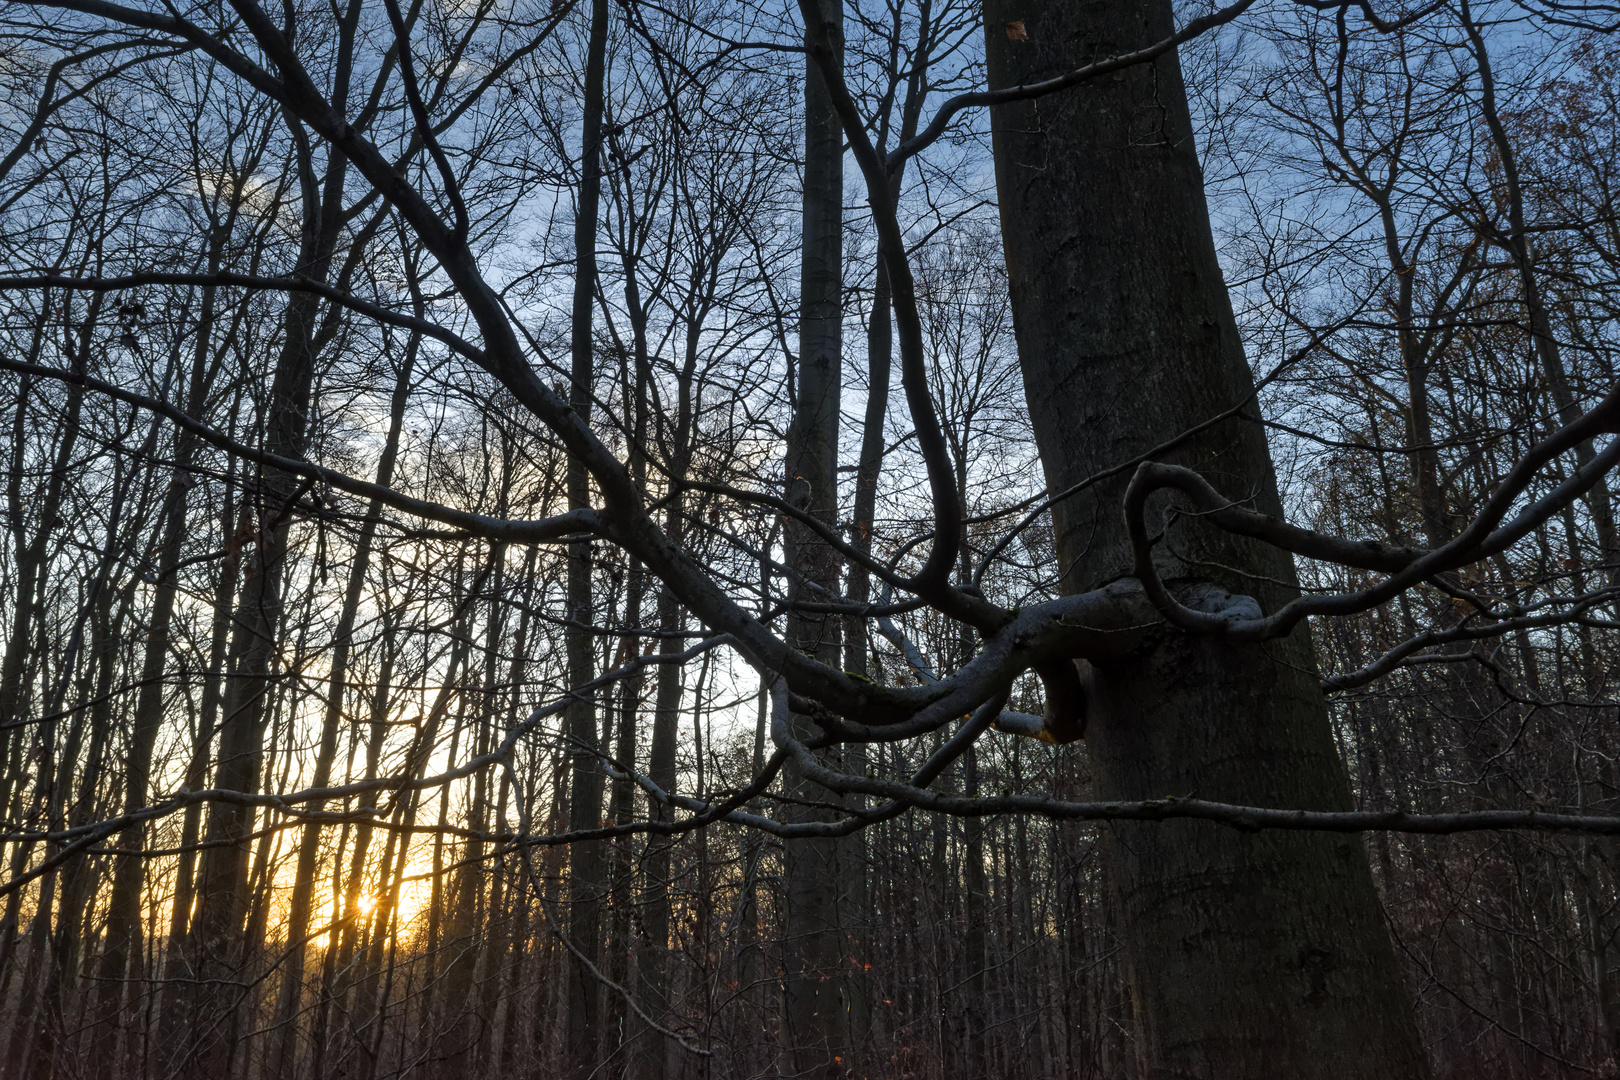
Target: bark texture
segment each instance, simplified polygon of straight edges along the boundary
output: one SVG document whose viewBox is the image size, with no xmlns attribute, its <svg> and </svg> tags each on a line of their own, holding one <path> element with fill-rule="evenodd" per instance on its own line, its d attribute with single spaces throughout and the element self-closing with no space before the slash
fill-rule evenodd
<svg viewBox="0 0 1620 1080">
<path fill-rule="evenodd" d="M 843 135 L 826 86 L 813 61 L 807 61 L 805 96 L 805 154 L 799 350 L 794 417 L 786 444 L 786 496 L 789 503 L 836 527 L 838 504 L 837 456 L 842 370 L 842 257 Z M 840 924 L 840 843 L 831 839 L 797 839 L 784 843 L 786 919 L 784 1072 L 796 1077 L 834 1078 L 843 1075 L 849 1064 L 848 982 Z M 837 591 L 840 567 L 835 551 L 806 527 L 788 518 L 783 531 L 786 563 L 807 581 Z M 831 615 L 793 611 L 787 621 L 788 644 L 832 665 L 840 662 L 842 653 L 841 619 Z M 787 790 L 802 803 L 793 812 L 808 819 L 819 815 L 815 805 L 836 805 L 838 798 L 805 777 L 790 765 L 784 772 Z M 837 0 L 823 0 L 819 8 L 838 51 L 842 50 L 842 9 Z M 807 740 L 818 731 L 810 717 L 794 716 L 795 736 Z M 790 586 L 796 599 L 822 598 L 806 585 Z"/>
<path fill-rule="evenodd" d="M 1173 55 L 1062 93 L 993 109 L 997 179 L 1017 335 L 1032 423 L 1052 493 L 1145 452 L 1246 399 L 1254 387 L 1218 267 L 1179 64 Z M 1353 838 L 1303 834 L 1245 834 L 1204 824 L 1115 825 L 1104 848 L 1126 938 L 1139 1070 L 1144 1078 L 1421 1077 L 1429 1072 L 1360 842 Z M 1332 736 L 1308 637 L 1303 630 L 1288 639 L 1250 648 L 1165 633 L 1127 662 L 1088 672 L 1088 749 L 1100 799 L 1185 795 L 1265 806 L 1343 809 L 1352 801 Z M 1173 32 L 1169 3 L 994 0 L 986 7 L 991 87 L 1031 82 L 1160 40 Z M 1161 573 L 1182 590 L 1210 582 L 1273 607 L 1296 591 L 1295 568 L 1286 554 L 1170 516 L 1159 548 Z M 1054 513 L 1064 592 L 1090 590 L 1131 571 L 1120 505 L 1129 472 L 1060 502 Z M 1274 515 L 1282 509 L 1262 429 L 1250 420 L 1232 420 L 1155 457 L 1198 469 L 1226 494 Z"/>
</svg>

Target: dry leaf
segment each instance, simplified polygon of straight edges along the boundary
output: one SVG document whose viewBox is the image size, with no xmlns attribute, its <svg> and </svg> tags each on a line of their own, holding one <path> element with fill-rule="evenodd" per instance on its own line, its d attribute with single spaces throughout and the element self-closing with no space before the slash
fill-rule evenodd
<svg viewBox="0 0 1620 1080">
<path fill-rule="evenodd" d="M 1021 20 L 1006 23 L 1005 28 L 1007 36 L 1011 41 L 1024 41 L 1029 39 L 1024 24 Z"/>
</svg>

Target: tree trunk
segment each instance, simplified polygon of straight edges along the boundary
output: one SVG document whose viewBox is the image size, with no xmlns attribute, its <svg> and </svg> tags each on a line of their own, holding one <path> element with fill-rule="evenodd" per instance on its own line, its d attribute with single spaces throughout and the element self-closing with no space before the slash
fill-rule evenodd
<svg viewBox="0 0 1620 1080">
<path fill-rule="evenodd" d="M 807 58 L 805 101 L 805 156 L 799 350 L 795 410 L 786 445 L 786 497 L 795 507 L 836 528 L 838 511 L 837 456 L 841 388 L 843 133 L 818 67 Z M 797 1077 L 838 1078 L 849 1068 L 847 980 L 840 922 L 839 840 L 799 839 L 784 842 L 786 1020 L 784 1027 L 787 1072 Z M 785 521 L 784 544 L 787 565 L 807 581 L 836 591 L 840 568 L 834 550 L 791 517 Z M 788 644 L 834 666 L 843 659 L 839 617 L 790 611 L 786 633 Z M 791 762 L 783 774 L 788 794 L 807 803 L 836 804 L 836 796 L 805 779 Z M 840 0 L 822 0 L 821 12 L 840 57 L 842 52 L 842 6 Z M 795 737 L 807 740 L 819 731 L 808 717 L 794 716 Z M 825 599 L 804 587 L 789 584 L 795 600 Z M 813 807 L 798 806 L 798 816 L 818 816 Z"/>
<path fill-rule="evenodd" d="M 637 965 L 640 996 L 645 1010 L 656 1019 L 669 1010 L 668 957 L 670 917 L 668 882 L 671 865 L 672 838 L 654 834 L 649 838 L 644 863 L 644 886 L 640 904 L 642 947 Z M 682 665 L 664 664 L 657 668 L 648 773 L 650 780 L 668 794 L 676 791 L 678 730 L 684 685 Z M 657 605 L 660 651 L 679 651 L 684 641 L 679 635 L 684 623 L 679 602 L 667 588 L 660 591 Z M 669 1052 L 663 1036 L 649 1030 L 643 1033 L 635 1073 L 642 1080 L 662 1080 Z M 668 534 L 678 543 L 682 535 L 678 499 L 667 519 Z M 650 804 L 649 816 L 658 821 L 670 817 L 668 809 L 660 804 Z"/>
<path fill-rule="evenodd" d="M 451 1079 L 468 1074 L 471 1055 L 485 1022 L 479 1015 L 473 984 L 487 940 L 484 929 L 489 920 L 486 915 L 482 841 L 469 836 L 461 851 L 454 898 L 447 911 L 446 951 L 449 959 L 444 972 L 445 1027 L 448 1033 L 438 1074 Z M 484 692 L 476 698 L 476 726 L 467 731 L 472 756 L 488 753 L 492 742 L 489 698 L 494 691 L 506 583 L 505 572 L 506 544 L 493 543 L 484 576 L 488 583 L 488 608 L 483 639 L 487 646 L 483 679 Z M 488 828 L 488 773 L 481 773 L 472 778 L 470 801 L 463 812 L 468 827 L 480 833 Z M 468 598 L 470 630 L 472 609 L 480 597 L 476 594 Z"/>
<path fill-rule="evenodd" d="M 986 973 L 989 967 L 987 928 L 989 887 L 985 867 L 984 825 L 981 818 L 969 818 L 964 821 L 964 847 L 965 923 L 963 969 L 957 991 L 960 996 L 964 1043 L 960 1054 L 963 1067 L 960 1076 L 965 1080 L 978 1080 L 989 1075 L 986 1039 L 987 1012 Z M 970 746 L 963 755 L 964 793 L 971 798 L 980 794 L 977 748 Z"/>
<path fill-rule="evenodd" d="M 279 651 L 282 581 L 293 507 L 299 493 L 295 477 L 269 470 L 258 479 L 252 557 L 248 560 L 234 621 L 223 700 L 215 787 L 226 790 L 256 792 L 261 781 L 267 708 Z M 198 884 L 199 908 L 193 934 L 207 978 L 219 977 L 242 953 L 241 935 L 248 891 L 249 845 L 242 839 L 251 831 L 256 812 L 248 806 L 221 802 L 211 807 Z M 312 292 L 289 295 L 284 320 L 284 341 L 276 363 L 264 424 L 264 446 L 270 452 L 293 459 L 304 456 L 323 301 Z M 307 152 L 300 154 L 306 220 L 299 251 L 300 270 L 317 281 L 326 279 L 340 229 L 344 162 L 335 152 L 328 162 L 321 197 Z M 216 1042 L 204 1057 L 192 1050 L 192 1068 L 215 1072 L 231 1049 L 225 1040 Z M 198 1001 L 209 1012 L 215 1006 Z"/>
<path fill-rule="evenodd" d="M 992 113 L 997 178 L 1015 323 L 1030 412 L 1050 491 L 1060 493 L 1099 470 L 1138 455 L 1245 399 L 1254 388 L 1216 259 L 1178 60 L 1171 55 L 1056 95 L 998 107 Z M 1203 823 L 1119 824 L 1103 833 L 1108 868 L 1125 930 L 1137 1049 L 1142 1077 L 1418 1077 L 1429 1071 L 1358 839 L 1300 833 L 1247 834 Z M 1262 806 L 1349 809 L 1350 791 L 1331 734 L 1307 633 L 1303 627 L 1287 640 L 1243 647 L 1166 632 L 1130 660 L 1090 672 L 1087 743 L 1099 799 L 1138 799 L 1182 795 Z M 1032 6 L 994 0 L 986 13 L 991 86 L 1026 83 L 1163 39 L 1173 31 L 1169 3 L 1116 0 L 1088 7 L 1051 0 Z M 1288 555 L 1182 520 L 1166 527 L 1160 567 L 1173 589 L 1208 580 L 1274 608 L 1297 590 Z M 1131 573 L 1121 509 L 1126 473 L 1057 504 L 1053 512 L 1064 592 L 1084 591 Z M 1227 493 L 1274 515 L 1282 509 L 1260 426 L 1236 419 L 1158 455 L 1199 470 Z"/>
<path fill-rule="evenodd" d="M 601 147 L 608 12 L 607 0 L 592 0 L 584 89 L 580 183 L 575 225 L 576 274 L 572 308 L 570 405 L 586 421 L 591 414 L 594 374 L 592 329 L 597 277 L 596 245 L 601 183 Z M 600 841 L 570 846 L 567 932 L 580 953 L 571 966 L 567 1034 L 567 1058 L 570 1075 L 585 1078 L 596 1071 L 603 989 L 586 964 L 600 966 L 603 878 L 605 874 L 605 850 Z M 573 751 L 569 827 L 576 831 L 600 826 L 605 775 L 596 755 L 600 745 L 594 693 L 574 696 L 564 714 Z M 569 685 L 578 687 L 594 678 L 592 546 L 587 540 L 569 544 L 567 556 L 567 613 L 571 624 L 565 632 Z M 567 475 L 567 495 L 570 509 L 587 508 L 591 502 L 584 462 L 570 457 Z"/>
</svg>

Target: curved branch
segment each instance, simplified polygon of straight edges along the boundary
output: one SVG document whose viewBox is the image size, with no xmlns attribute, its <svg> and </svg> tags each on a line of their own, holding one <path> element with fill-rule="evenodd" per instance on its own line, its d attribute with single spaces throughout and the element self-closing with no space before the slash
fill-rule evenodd
<svg viewBox="0 0 1620 1080">
<path fill-rule="evenodd" d="M 1397 574 L 1428 553 L 1424 550 L 1370 540 L 1352 541 L 1295 526 L 1280 519 L 1246 509 L 1223 496 L 1196 471 L 1186 467 L 1148 461 L 1139 466 L 1131 484 L 1141 483 L 1146 493 L 1162 488 L 1174 488 L 1186 496 L 1199 515 L 1229 532 L 1258 539 L 1294 554 L 1339 565 Z"/>
<path fill-rule="evenodd" d="M 1236 805 L 1175 796 L 1152 800 L 1079 803 L 1011 793 L 987 797 L 958 796 L 925 790 L 938 771 L 917 774 L 910 783 L 854 776 L 828 768 L 803 744 L 793 738 L 786 717 L 790 706 L 780 680 L 772 688 L 773 707 L 772 736 L 781 750 L 789 752 L 808 777 L 832 791 L 880 796 L 902 805 L 959 816 L 976 817 L 1025 813 L 1059 820 L 1104 821 L 1166 821 L 1180 818 L 1207 821 L 1245 831 L 1278 830 L 1344 832 L 1384 831 L 1435 834 L 1511 829 L 1516 830 L 1620 835 L 1620 816 L 1534 810 L 1497 810 L 1415 815 L 1404 811 L 1322 811 L 1277 809 Z M 961 751 L 988 726 L 992 706 L 999 708 L 1000 699 L 992 699 L 935 755 L 936 759 L 952 746 Z"/>
<path fill-rule="evenodd" d="M 1172 624 L 1190 632 L 1222 634 L 1235 641 L 1257 641 L 1285 635 L 1300 621 L 1308 616 L 1353 614 L 1374 608 L 1422 581 L 1503 551 L 1596 485 L 1620 460 L 1620 438 L 1503 525 L 1503 520 L 1546 463 L 1599 434 L 1620 434 L 1620 388 L 1614 389 L 1586 413 L 1532 447 L 1499 482 L 1474 519 L 1452 541 L 1428 552 L 1415 552 L 1401 567 L 1405 549 L 1347 541 L 1301 529 L 1236 507 L 1188 470 L 1151 462 L 1140 465 L 1126 491 L 1124 512 L 1135 564 L 1134 572 L 1152 603 Z M 1242 618 L 1238 612 L 1210 613 L 1189 609 L 1169 594 L 1151 557 L 1154 542 L 1147 532 L 1146 500 L 1155 491 L 1171 485 L 1210 506 L 1204 512 L 1220 526 L 1311 557 L 1341 564 L 1395 570 L 1385 581 L 1358 592 L 1297 598 L 1267 618 Z"/>
</svg>

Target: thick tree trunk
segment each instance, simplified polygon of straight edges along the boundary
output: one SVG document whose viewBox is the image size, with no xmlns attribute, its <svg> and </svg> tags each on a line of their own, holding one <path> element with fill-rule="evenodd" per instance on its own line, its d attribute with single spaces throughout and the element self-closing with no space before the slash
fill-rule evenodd
<svg viewBox="0 0 1620 1080">
<path fill-rule="evenodd" d="M 671 918 L 669 887 L 674 839 L 654 834 L 649 840 L 644 862 L 645 891 L 641 902 L 643 943 L 639 977 L 644 1001 L 654 1018 L 671 1008 L 669 942 Z M 687 506 L 681 488 L 692 463 L 695 416 L 694 379 L 698 368 L 699 324 L 689 323 L 682 368 L 677 379 L 674 445 L 666 468 L 671 488 L 664 523 L 664 531 L 674 545 L 685 543 Z M 658 667 L 649 755 L 649 779 L 663 791 L 674 794 L 678 780 L 677 761 L 681 707 L 685 691 L 684 665 L 664 664 Z M 666 588 L 660 592 L 657 606 L 659 634 L 656 647 L 660 652 L 679 652 L 685 648 L 685 614 L 675 594 Z M 644 1035 L 635 1071 L 651 1080 L 679 1073 L 672 1059 L 673 1047 L 664 1036 L 648 1030 Z M 661 804 L 651 804 L 648 811 L 655 820 L 668 820 L 670 810 Z M 638 366 L 645 368 L 638 334 Z"/>
<path fill-rule="evenodd" d="M 1173 55 L 1057 95 L 993 110 L 997 178 L 1016 328 L 1031 417 L 1051 492 L 1146 451 L 1247 398 L 1253 387 L 1215 255 L 1179 64 Z M 1125 932 L 1142 1077 L 1417 1077 L 1428 1071 L 1359 840 L 1291 832 L 1249 835 L 1202 823 L 1121 824 L 1106 831 L 1104 845 Z M 1129 661 L 1090 672 L 1087 745 L 1100 799 L 1135 799 L 1180 795 L 1266 806 L 1342 809 L 1351 806 L 1304 629 L 1289 639 L 1251 648 L 1165 633 Z M 1114 0 L 1085 6 L 1059 0 L 1020 5 L 992 0 L 987 19 L 991 86 L 1025 83 L 1160 40 L 1172 32 L 1171 6 L 1158 0 Z M 1176 586 L 1212 581 L 1273 608 L 1297 589 L 1287 555 L 1183 521 L 1169 524 L 1160 550 L 1163 574 Z M 1064 592 L 1088 590 L 1131 571 L 1120 506 L 1128 473 L 1058 503 L 1054 515 Z M 1227 422 L 1159 456 L 1200 470 L 1221 489 L 1270 513 L 1281 509 L 1262 429 L 1242 420 Z"/>
<path fill-rule="evenodd" d="M 296 487 L 292 476 L 265 474 L 257 500 L 254 542 L 238 601 L 227 660 L 214 787 L 225 790 L 255 793 L 263 781 L 264 744 L 280 651 L 282 581 Z M 204 988 L 209 980 L 228 979 L 235 965 L 256 946 L 243 935 L 250 897 L 250 836 L 257 813 L 252 807 L 228 803 L 211 805 L 197 883 L 198 911 L 191 931 L 205 982 L 197 984 L 194 1000 L 203 1014 L 234 1008 L 234 995 L 220 1001 Z M 301 457 L 315 359 L 309 340 L 318 303 L 303 295 L 289 300 L 288 343 L 277 366 L 266 443 L 271 451 L 287 457 Z M 190 1050 L 192 1075 L 218 1073 L 234 1049 L 231 1036 Z"/>
<path fill-rule="evenodd" d="M 842 195 L 843 134 L 819 71 L 812 60 L 807 63 L 805 111 L 806 127 L 799 351 L 795 411 L 786 446 L 786 496 L 790 504 L 836 527 L 838 506 L 837 457 L 842 368 Z M 849 1064 L 847 972 L 840 925 L 839 841 L 800 839 L 784 842 L 786 919 L 784 1048 L 788 1074 L 798 1077 L 839 1077 Z M 840 572 L 836 553 L 806 527 L 789 518 L 785 523 L 784 548 L 787 564 L 810 582 L 836 591 Z M 787 643 L 835 666 L 843 659 L 840 618 L 794 611 L 788 616 Z M 803 803 L 837 803 L 836 797 L 803 777 L 790 764 L 784 773 L 786 790 Z M 840 0 L 822 0 L 821 12 L 837 49 L 842 52 L 842 9 Z M 808 717 L 794 716 L 795 737 L 811 738 L 817 729 Z M 819 599 L 807 587 L 791 590 L 796 599 Z M 815 810 L 802 805 L 794 812 L 815 817 Z"/>
<path fill-rule="evenodd" d="M 282 570 L 287 551 L 291 500 L 296 492 L 290 476 L 265 476 L 257 508 L 256 534 L 237 607 L 228 659 L 214 787 L 225 790 L 255 793 L 260 785 L 272 682 L 279 655 Z M 207 979 L 226 977 L 243 950 L 242 932 L 249 894 L 250 845 L 247 840 L 256 817 L 253 807 L 221 802 L 210 807 L 198 883 L 199 910 L 193 930 Z M 306 349 L 316 301 L 296 295 L 289 302 L 289 341 L 278 364 L 266 442 L 271 451 L 288 457 L 301 457 L 314 358 Z M 207 1050 L 208 1061 L 194 1056 L 193 1069 L 216 1073 L 230 1048 L 222 1040 Z M 198 1006 L 211 1014 L 217 1002 L 199 986 Z"/>
</svg>

